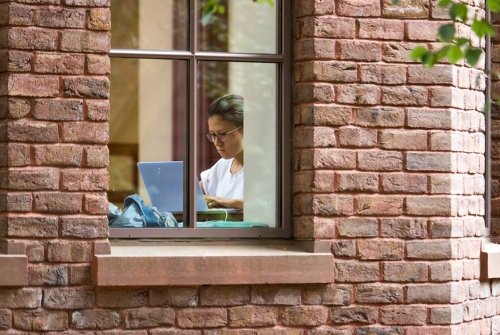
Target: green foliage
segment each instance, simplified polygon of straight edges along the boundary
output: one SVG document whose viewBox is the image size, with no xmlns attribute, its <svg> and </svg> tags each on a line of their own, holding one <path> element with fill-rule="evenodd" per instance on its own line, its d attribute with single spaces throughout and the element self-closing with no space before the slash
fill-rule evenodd
<svg viewBox="0 0 500 335">
<path fill-rule="evenodd" d="M 226 10 L 226 6 L 222 2 L 222 0 L 205 0 L 202 5 L 202 13 L 201 22 L 204 27 L 209 24 L 214 20 L 214 16 L 219 15 L 224 15 Z M 255 2 L 259 4 L 266 4 L 270 6 L 274 6 L 274 0 L 247 0 Z"/>
</svg>

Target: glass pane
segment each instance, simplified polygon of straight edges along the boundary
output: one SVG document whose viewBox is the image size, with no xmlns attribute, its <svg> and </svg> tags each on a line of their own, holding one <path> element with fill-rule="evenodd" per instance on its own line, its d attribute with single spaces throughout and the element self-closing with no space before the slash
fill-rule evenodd
<svg viewBox="0 0 500 335">
<path fill-rule="evenodd" d="M 110 190 L 108 194 L 110 201 L 122 208 L 125 197 L 137 193 L 142 197 L 147 205 L 155 205 L 162 212 L 162 206 L 157 203 L 152 204 L 147 192 L 151 190 L 150 185 L 146 188 L 137 168 L 137 162 L 183 161 L 185 154 L 185 131 L 187 108 L 187 63 L 183 61 L 155 60 L 147 60 L 112 58 L 111 85 L 110 149 Z M 182 189 L 175 194 L 183 200 Z M 182 185 L 183 174 L 179 176 Z M 168 187 L 160 189 L 169 191 Z"/>
<path fill-rule="evenodd" d="M 172 50 L 188 50 L 188 28 L 189 24 L 188 9 L 188 0 L 119 0 L 117 1 L 112 1 L 111 9 L 112 17 L 112 48 L 139 49 Z"/>
<path fill-rule="evenodd" d="M 198 90 L 200 99 L 198 115 L 200 140 L 198 144 L 198 171 L 206 194 L 207 204 L 211 210 L 204 213 L 198 213 L 198 227 L 232 227 L 236 228 L 247 227 L 275 227 L 277 219 L 278 168 L 278 136 L 277 64 L 225 62 L 199 62 L 199 68 L 201 80 Z"/>
<path fill-rule="evenodd" d="M 250 0 L 222 0 L 218 1 L 210 0 L 198 0 L 200 31 L 198 39 L 199 49 L 203 51 L 234 52 L 261 53 L 277 53 L 278 37 L 276 34 L 277 18 L 277 0 L 252 1 Z"/>
</svg>

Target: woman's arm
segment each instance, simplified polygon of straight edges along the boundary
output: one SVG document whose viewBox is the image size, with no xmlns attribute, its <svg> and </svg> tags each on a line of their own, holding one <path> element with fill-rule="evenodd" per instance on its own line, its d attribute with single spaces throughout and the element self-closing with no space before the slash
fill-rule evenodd
<svg viewBox="0 0 500 335">
<path fill-rule="evenodd" d="M 205 196 L 205 199 L 209 208 L 225 207 L 226 208 L 234 208 L 243 210 L 243 199 L 233 199 L 218 197 L 209 196 Z"/>
</svg>

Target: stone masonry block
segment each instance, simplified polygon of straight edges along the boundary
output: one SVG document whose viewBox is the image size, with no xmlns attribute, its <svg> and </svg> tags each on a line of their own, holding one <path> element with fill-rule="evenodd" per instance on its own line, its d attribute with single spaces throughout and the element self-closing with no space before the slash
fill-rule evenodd
<svg viewBox="0 0 500 335">
<path fill-rule="evenodd" d="M 359 37 L 364 39 L 387 40 L 403 40 L 404 36 L 404 22 L 395 20 L 379 19 L 359 19 Z"/>
<path fill-rule="evenodd" d="M 228 310 L 228 319 L 230 327 L 270 327 L 275 326 L 278 322 L 278 317 L 279 315 L 277 307 L 257 306 L 239 306 L 237 307 L 233 307 Z"/>
<path fill-rule="evenodd" d="M 374 127 L 382 127 L 386 128 L 393 127 L 400 127 L 404 126 L 404 119 L 405 117 L 403 108 L 383 107 L 368 107 L 366 108 L 359 108 L 355 109 L 355 123 L 357 126 Z"/>
</svg>

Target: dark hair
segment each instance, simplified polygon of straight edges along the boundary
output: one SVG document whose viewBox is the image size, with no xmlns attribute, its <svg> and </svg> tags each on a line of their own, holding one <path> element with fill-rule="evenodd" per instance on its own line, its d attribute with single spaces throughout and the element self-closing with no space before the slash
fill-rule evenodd
<svg viewBox="0 0 500 335">
<path fill-rule="evenodd" d="M 208 118 L 215 116 L 219 116 L 222 120 L 228 121 L 232 123 L 238 127 L 243 127 L 243 122 L 244 118 L 243 111 L 243 97 L 239 95 L 233 94 L 227 94 L 217 99 L 210 104 L 208 108 Z"/>
</svg>

